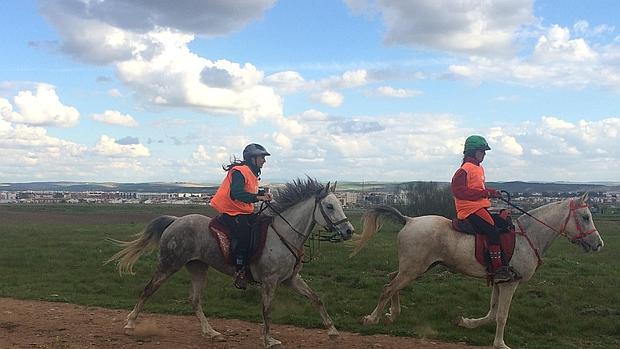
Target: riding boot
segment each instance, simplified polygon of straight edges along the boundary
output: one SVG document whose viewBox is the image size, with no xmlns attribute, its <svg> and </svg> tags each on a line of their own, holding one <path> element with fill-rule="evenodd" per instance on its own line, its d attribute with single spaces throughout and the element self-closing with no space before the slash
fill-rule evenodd
<svg viewBox="0 0 620 349">
<path fill-rule="evenodd" d="M 509 267 L 504 264 L 502 258 L 502 254 L 500 245 L 490 245 L 488 246 L 491 263 L 491 267 L 493 274 L 493 283 L 500 283 L 512 281 L 514 280 L 514 276 L 512 272 Z"/>
</svg>

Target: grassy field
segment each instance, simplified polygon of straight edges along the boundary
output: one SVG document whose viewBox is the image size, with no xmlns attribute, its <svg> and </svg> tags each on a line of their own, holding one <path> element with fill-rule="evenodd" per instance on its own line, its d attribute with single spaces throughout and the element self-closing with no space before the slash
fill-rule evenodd
<svg viewBox="0 0 620 349">
<path fill-rule="evenodd" d="M 143 228 L 148 220 L 160 214 L 180 215 L 186 212 L 208 212 L 207 207 L 163 206 L 98 206 L 80 205 L 32 206 L 0 206 L 0 297 L 57 301 L 130 310 L 143 286 L 150 278 L 156 254 L 143 256 L 134 269 L 137 275 L 120 277 L 113 265 L 102 265 L 117 249 L 104 238 L 128 239 Z M 403 291 L 401 299 L 403 312 L 395 324 L 364 327 L 357 321 L 373 309 L 382 286 L 387 282 L 386 274 L 397 269 L 395 236 L 399 227 L 387 224 L 356 258 L 347 258 L 353 246 L 349 242 L 338 244 L 322 243 L 315 260 L 304 265 L 302 274 L 313 289 L 319 293 L 339 329 L 369 334 L 376 333 L 420 337 L 479 345 L 490 345 L 494 334 L 494 326 L 490 325 L 475 329 L 463 329 L 451 323 L 458 315 L 481 316 L 487 312 L 490 292 L 484 281 L 466 278 L 439 268 L 434 269 Z M 617 348 L 620 342 L 620 221 L 616 217 L 594 218 L 607 246 L 598 254 L 585 254 L 562 238 L 557 240 L 545 257 L 545 263 L 530 283 L 520 286 L 515 296 L 505 336 L 507 343 L 517 348 Z M 255 287 L 243 292 L 233 288 L 230 278 L 212 270 L 206 292 L 205 312 L 208 316 L 241 319 L 260 322 L 259 291 Z M 275 301 L 274 322 L 307 327 L 321 327 L 320 317 L 306 300 L 286 288 L 279 288 Z M 188 272 L 182 270 L 162 287 L 145 307 L 147 312 L 192 314 L 186 301 L 189 290 Z M 349 215 L 359 230 L 359 211 Z"/>
</svg>

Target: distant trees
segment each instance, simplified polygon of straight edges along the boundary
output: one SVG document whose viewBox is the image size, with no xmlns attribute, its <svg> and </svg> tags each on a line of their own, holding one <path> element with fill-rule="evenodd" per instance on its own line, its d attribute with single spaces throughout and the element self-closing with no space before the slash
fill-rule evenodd
<svg viewBox="0 0 620 349">
<path fill-rule="evenodd" d="M 399 198 L 395 202 L 395 207 L 408 216 L 433 215 L 439 215 L 451 218 L 455 217 L 455 209 L 453 195 L 452 196 L 450 185 L 442 184 L 435 182 L 410 182 L 397 185 L 395 192 L 395 197 Z"/>
</svg>

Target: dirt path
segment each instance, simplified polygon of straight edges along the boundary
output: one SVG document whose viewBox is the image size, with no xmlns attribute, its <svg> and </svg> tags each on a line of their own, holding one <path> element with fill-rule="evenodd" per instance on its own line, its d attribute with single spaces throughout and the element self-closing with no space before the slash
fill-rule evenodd
<svg viewBox="0 0 620 349">
<path fill-rule="evenodd" d="M 0 348 L 47 348 L 51 349 L 150 348 L 164 349 L 215 348 L 261 348 L 260 325 L 244 321 L 221 319 L 210 319 L 211 325 L 226 336 L 227 342 L 215 342 L 201 336 L 197 319 L 192 316 L 183 316 L 152 314 L 143 314 L 136 330 L 132 335 L 126 335 L 123 331 L 124 319 L 127 314 L 125 310 L 113 310 L 96 307 L 89 307 L 63 303 L 18 300 L 0 297 Z M 284 348 L 368 348 L 465 349 L 482 348 L 457 344 L 448 344 L 411 338 L 395 337 L 384 335 L 363 336 L 355 333 L 342 332 L 338 339 L 330 340 L 325 330 L 299 328 L 291 326 L 276 325 L 273 329 L 273 336 L 282 341 Z"/>
</svg>

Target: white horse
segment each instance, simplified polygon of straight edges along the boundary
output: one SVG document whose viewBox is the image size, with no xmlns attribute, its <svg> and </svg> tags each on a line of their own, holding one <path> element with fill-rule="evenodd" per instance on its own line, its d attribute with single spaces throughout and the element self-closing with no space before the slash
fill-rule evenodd
<svg viewBox="0 0 620 349">
<path fill-rule="evenodd" d="M 347 218 L 338 199 L 335 195 L 335 185 L 324 185 L 309 177 L 306 181 L 296 180 L 278 192 L 269 208 L 274 218 L 269 227 L 264 250 L 260 258 L 250 266 L 254 279 L 261 284 L 263 325 L 262 335 L 265 347 L 279 346 L 281 342 L 270 336 L 272 302 L 277 285 L 283 283 L 310 300 L 319 313 L 330 337 L 338 336 L 338 332 L 318 295 L 310 288 L 299 274 L 302 264 L 304 244 L 316 224 L 339 235 L 342 240 L 350 239 L 354 228 Z M 224 259 L 216 240 L 209 231 L 210 218 L 202 215 L 192 214 L 181 217 L 161 216 L 151 221 L 137 239 L 128 242 L 116 241 L 123 249 L 111 257 L 108 261 L 116 261 L 120 273 L 132 273 L 132 267 L 143 253 L 156 248 L 159 248 L 159 257 L 155 272 L 148 284 L 144 288 L 133 310 L 128 314 L 125 328 L 128 332 L 136 328 L 135 322 L 145 303 L 156 290 L 171 276 L 183 267 L 187 268 L 191 276 L 190 301 L 194 311 L 200 322 L 203 335 L 219 341 L 225 340 L 224 336 L 212 328 L 204 314 L 202 307 L 202 295 L 207 279 L 207 271 L 210 267 L 229 275 L 235 274 L 235 268 Z"/>
<path fill-rule="evenodd" d="M 365 325 L 378 323 L 388 300 L 391 300 L 390 311 L 385 314 L 385 322 L 392 323 L 400 313 L 400 305 L 399 292 L 411 282 L 422 275 L 434 265 L 441 264 L 454 271 L 477 278 L 486 278 L 488 271 L 476 260 L 474 252 L 475 237 L 453 230 L 450 220 L 444 217 L 431 215 L 416 217 L 405 216 L 392 207 L 382 206 L 370 209 L 363 215 L 363 233 L 351 256 L 358 253 L 366 243 L 380 228 L 380 216 L 386 216 L 405 226 L 398 232 L 397 243 L 399 265 L 398 271 L 390 274 L 392 280 L 384 287 L 374 311 L 362 319 Z M 463 327 L 472 328 L 495 321 L 496 331 L 493 344 L 495 348 L 510 349 L 504 342 L 504 330 L 513 294 L 520 283 L 529 281 L 542 262 L 542 257 L 558 235 L 566 236 L 571 242 L 579 245 L 586 251 L 598 251 L 603 247 L 604 243 L 595 227 L 591 214 L 586 204 L 587 194 L 577 199 L 570 199 L 548 204 L 530 211 L 517 219 L 518 226 L 514 252 L 510 264 L 520 276 L 520 280 L 493 285 L 489 312 L 482 318 L 460 318 L 458 325 Z"/>
</svg>

